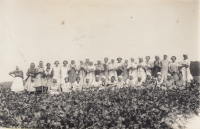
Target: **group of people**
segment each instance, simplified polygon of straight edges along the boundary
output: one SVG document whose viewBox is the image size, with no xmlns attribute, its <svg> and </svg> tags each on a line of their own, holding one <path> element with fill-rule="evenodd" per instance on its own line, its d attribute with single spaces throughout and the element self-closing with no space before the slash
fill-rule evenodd
<svg viewBox="0 0 200 129">
<path fill-rule="evenodd" d="M 155 56 L 155 61 L 153 62 L 150 61 L 150 56 L 146 56 L 144 61 L 142 57 L 139 57 L 139 62 L 136 62 L 134 58 L 131 58 L 129 63 L 128 59 L 123 62 L 121 57 L 117 57 L 117 62 L 113 59 L 109 62 L 109 58 L 104 58 L 103 64 L 99 59 L 95 65 L 94 63 L 87 58 L 84 63 L 82 60 L 78 66 L 73 59 L 69 65 L 67 60 L 63 61 L 63 65 L 60 65 L 58 61 L 55 61 L 53 68 L 50 63 L 46 63 L 46 68 L 45 68 L 42 60 L 37 68 L 33 62 L 30 66 L 26 73 L 27 76 L 25 86 L 23 86 L 22 79 L 24 79 L 23 71 L 16 67 L 15 71 L 8 73 L 15 78 L 14 79 L 11 90 L 15 92 L 26 90 L 30 93 L 37 91 L 48 92 L 54 94 L 58 94 L 62 92 L 68 92 L 80 90 L 86 90 L 90 89 L 97 90 L 108 87 L 112 88 L 119 88 L 123 87 L 130 86 L 140 89 L 146 87 L 148 87 L 150 83 L 154 83 L 153 88 L 159 87 L 157 88 L 168 89 L 175 88 L 184 89 L 185 85 L 190 82 L 193 78 L 190 72 L 190 64 L 187 54 L 183 54 L 183 60 L 177 63 L 175 55 L 171 57 L 171 62 L 168 58 L 167 54 L 164 54 L 163 59 L 164 60 L 160 60 L 159 56 Z"/>
</svg>

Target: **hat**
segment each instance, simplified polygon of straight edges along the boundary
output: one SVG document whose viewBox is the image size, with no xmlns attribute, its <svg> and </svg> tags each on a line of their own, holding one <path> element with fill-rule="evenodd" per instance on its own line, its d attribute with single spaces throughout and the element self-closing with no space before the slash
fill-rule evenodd
<svg viewBox="0 0 200 129">
<path fill-rule="evenodd" d="M 106 79 L 106 77 L 104 76 L 100 77 Z"/>
<path fill-rule="evenodd" d="M 161 76 L 156 77 L 159 78 L 161 78 Z"/>
<path fill-rule="evenodd" d="M 166 75 L 171 77 L 171 74 L 167 73 L 169 74 Z"/>
<path fill-rule="evenodd" d="M 188 54 L 183 54 L 184 57 L 184 55 L 188 57 Z"/>
<path fill-rule="evenodd" d="M 172 56 L 171 59 L 174 57 L 176 60 L 176 56 Z"/>
<path fill-rule="evenodd" d="M 99 75 L 94 76 L 97 77 L 99 77 Z"/>
<path fill-rule="evenodd" d="M 118 78 L 122 78 L 121 74 L 119 77 L 118 75 Z"/>
<path fill-rule="evenodd" d="M 157 75 L 161 75 L 161 72 L 157 72 Z"/>
<path fill-rule="evenodd" d="M 121 57 L 118 57 L 117 60 L 119 59 L 123 60 L 122 59 Z"/>
<path fill-rule="evenodd" d="M 54 64 L 57 64 L 55 63 L 58 62 L 59 65 L 59 61 L 57 61 L 55 61 Z"/>
<path fill-rule="evenodd" d="M 165 52 L 164 55 L 167 55 Z"/>
</svg>

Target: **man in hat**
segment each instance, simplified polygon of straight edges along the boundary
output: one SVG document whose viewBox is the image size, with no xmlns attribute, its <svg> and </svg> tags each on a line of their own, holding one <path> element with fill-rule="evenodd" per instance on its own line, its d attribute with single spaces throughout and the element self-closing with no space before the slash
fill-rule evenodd
<svg viewBox="0 0 200 129">
<path fill-rule="evenodd" d="M 123 58 L 119 57 L 117 59 L 116 69 L 117 75 L 118 76 L 122 75 L 123 69 L 122 70 L 122 65 L 123 65 L 121 61 L 123 60 L 121 59 Z"/>
</svg>

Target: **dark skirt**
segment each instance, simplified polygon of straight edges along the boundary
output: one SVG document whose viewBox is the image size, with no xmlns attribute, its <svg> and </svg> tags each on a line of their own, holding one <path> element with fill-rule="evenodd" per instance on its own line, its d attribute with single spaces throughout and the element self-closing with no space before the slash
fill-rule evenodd
<svg viewBox="0 0 200 129">
<path fill-rule="evenodd" d="M 122 74 L 123 71 L 121 69 L 117 69 L 116 72 L 117 72 L 117 76 L 123 75 Z"/>
<path fill-rule="evenodd" d="M 157 77 L 157 73 L 161 71 L 161 68 L 156 66 L 155 66 L 152 71 L 152 76 Z"/>
<path fill-rule="evenodd" d="M 38 86 L 40 87 L 35 87 L 37 93 L 38 92 L 42 92 L 42 86 Z M 43 86 L 43 92 L 47 90 L 47 87 Z"/>
</svg>

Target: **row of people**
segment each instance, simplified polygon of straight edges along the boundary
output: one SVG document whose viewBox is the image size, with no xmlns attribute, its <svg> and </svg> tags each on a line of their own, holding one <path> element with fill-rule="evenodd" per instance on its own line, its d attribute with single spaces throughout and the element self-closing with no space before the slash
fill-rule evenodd
<svg viewBox="0 0 200 129">
<path fill-rule="evenodd" d="M 100 80 L 100 76 L 98 75 L 96 75 L 95 80 L 92 82 L 90 82 L 90 78 L 86 78 L 83 84 L 83 86 L 80 82 L 80 77 L 77 77 L 75 82 L 74 83 L 70 83 L 68 77 L 65 78 L 65 84 L 64 82 L 61 86 L 58 84 L 56 79 L 53 79 L 53 81 L 48 87 L 46 91 L 47 92 L 51 94 L 58 94 L 62 92 L 69 93 L 73 91 L 79 91 L 96 90 L 94 91 L 106 89 L 115 90 L 115 89 L 132 87 L 139 90 L 147 88 L 155 89 L 156 88 L 163 90 L 183 90 L 187 88 L 187 84 L 183 79 L 183 78 L 182 74 L 179 74 L 179 79 L 178 79 L 175 81 L 172 79 L 171 74 L 168 74 L 166 80 L 163 80 L 160 72 L 158 72 L 158 76 L 159 77 L 155 78 L 148 74 L 145 82 L 142 82 L 141 76 L 138 77 L 138 79 L 134 79 L 132 74 L 128 77 L 130 78 L 126 80 L 126 82 L 123 81 L 123 77 L 121 76 L 119 76 L 117 81 L 113 75 L 110 80 L 106 80 L 106 78 L 104 75 Z"/>
<path fill-rule="evenodd" d="M 95 80 L 95 76 L 98 75 L 100 79 L 104 76 L 106 80 L 110 80 L 113 76 L 117 79 L 120 76 L 125 83 L 129 78 L 131 74 L 134 79 L 141 78 L 142 83 L 146 81 L 146 75 L 150 75 L 154 77 L 158 77 L 158 72 L 162 73 L 161 74 L 161 78 L 165 80 L 167 79 L 167 75 L 170 74 L 175 81 L 178 80 L 178 74 L 182 72 L 183 80 L 189 82 L 193 78 L 190 73 L 190 69 L 189 67 L 190 63 L 188 60 L 188 55 L 185 54 L 183 55 L 184 59 L 179 63 L 176 62 L 176 57 L 174 56 L 171 57 L 171 61 L 169 61 L 165 53 L 162 62 L 157 55 L 155 57 L 155 61 L 151 63 L 149 55 L 145 57 L 146 61 L 143 61 L 143 58 L 139 57 L 139 62 L 137 63 L 134 58 L 131 58 L 129 63 L 127 59 L 122 64 L 122 58 L 118 57 L 116 64 L 114 59 L 111 59 L 110 64 L 108 58 L 105 58 L 103 63 L 99 60 L 96 65 L 88 59 L 84 62 L 80 60 L 80 65 L 76 65 L 74 60 L 71 61 L 71 64 L 68 64 L 68 61 L 63 61 L 63 66 L 60 66 L 58 61 L 55 61 L 55 66 L 52 68 L 50 63 L 46 63 L 46 67 L 45 69 L 41 60 L 38 67 L 35 67 L 35 63 L 31 63 L 30 67 L 25 75 L 27 75 L 25 89 L 29 91 L 35 87 L 40 88 L 44 86 L 48 87 L 54 78 L 61 87 L 65 82 L 65 78 L 67 77 L 70 83 L 75 83 L 78 76 L 80 79 L 80 84 L 83 85 L 87 77 L 90 82 L 92 82 Z M 17 67 L 15 71 L 8 73 L 15 78 L 15 82 L 13 82 L 12 91 L 21 91 L 23 88 L 24 90 L 21 79 L 23 78 L 23 71 Z"/>
</svg>

